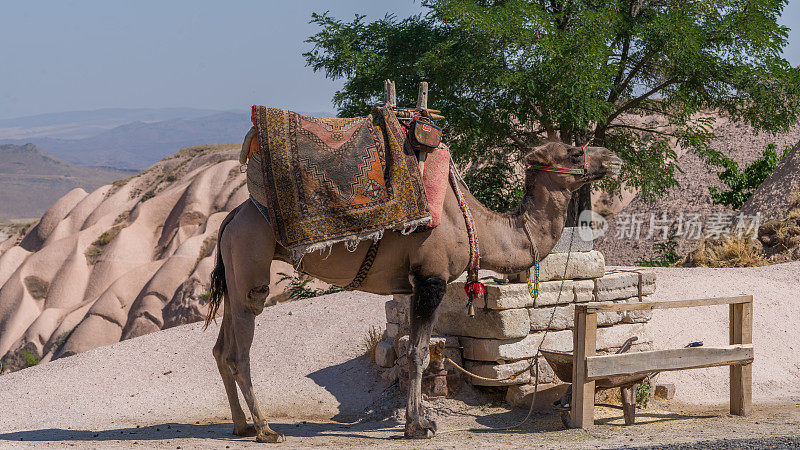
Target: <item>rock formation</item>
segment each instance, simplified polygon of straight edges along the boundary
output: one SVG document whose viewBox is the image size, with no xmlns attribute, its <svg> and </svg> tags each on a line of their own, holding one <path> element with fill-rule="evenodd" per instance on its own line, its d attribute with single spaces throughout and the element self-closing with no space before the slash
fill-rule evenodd
<svg viewBox="0 0 800 450">
<path fill-rule="evenodd" d="M 4 371 L 16 370 L 39 362 L 70 355 L 181 324 L 200 320 L 206 312 L 205 302 L 209 275 L 213 268 L 218 226 L 229 211 L 248 198 L 244 175 L 239 171 L 237 145 L 190 147 L 162 160 L 138 175 L 103 186 L 90 193 L 76 188 L 59 199 L 27 233 L 18 245 L 0 244 L 0 348 Z M 277 262 L 272 266 L 274 294 L 281 293 L 275 286 L 278 272 L 294 273 L 289 265 Z"/>
</svg>

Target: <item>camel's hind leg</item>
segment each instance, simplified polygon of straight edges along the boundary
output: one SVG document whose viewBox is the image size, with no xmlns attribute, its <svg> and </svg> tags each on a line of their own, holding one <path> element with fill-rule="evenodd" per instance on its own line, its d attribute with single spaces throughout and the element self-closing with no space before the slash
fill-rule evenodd
<svg viewBox="0 0 800 450">
<path fill-rule="evenodd" d="M 254 335 L 255 317 L 262 312 L 269 290 L 269 272 L 276 245 L 271 231 L 262 227 L 267 224 L 251 204 L 236 215 L 220 238 L 228 296 L 225 317 L 229 322 L 223 324 L 224 332 L 221 358 L 239 387 L 251 413 L 257 441 L 262 442 L 282 442 L 285 437 L 270 428 L 258 405 L 253 388 L 250 370 L 250 350 Z M 238 397 L 234 400 L 228 394 L 234 419 L 235 431 L 241 430 L 248 431 L 246 425 L 244 429 L 237 422 Z M 226 344 L 230 338 L 231 345 Z"/>
<path fill-rule="evenodd" d="M 226 312 L 219 333 L 217 342 L 213 349 L 213 353 L 226 393 L 230 406 L 234 426 L 233 433 L 240 436 L 251 436 L 255 435 L 255 428 L 247 424 L 247 419 L 243 410 L 240 404 L 234 376 L 231 366 L 228 361 L 228 355 L 235 354 L 235 343 L 233 334 L 230 328 L 230 312 Z"/>
</svg>

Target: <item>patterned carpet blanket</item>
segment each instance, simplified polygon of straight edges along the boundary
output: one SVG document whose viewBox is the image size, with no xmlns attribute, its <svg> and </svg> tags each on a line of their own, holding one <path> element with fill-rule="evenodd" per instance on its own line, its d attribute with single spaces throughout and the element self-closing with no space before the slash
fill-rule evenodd
<svg viewBox="0 0 800 450">
<path fill-rule="evenodd" d="M 431 222 L 431 216 L 416 159 L 392 109 L 376 106 L 370 116 L 358 118 L 311 118 L 286 110 L 253 105 L 252 119 L 256 132 L 247 170 L 247 182 L 250 195 L 266 209 L 278 242 L 291 251 L 292 259 L 297 261 L 306 253 L 327 248 L 336 243 L 345 242 L 351 250 L 363 239 L 380 239 L 385 229 L 408 230 Z"/>
</svg>

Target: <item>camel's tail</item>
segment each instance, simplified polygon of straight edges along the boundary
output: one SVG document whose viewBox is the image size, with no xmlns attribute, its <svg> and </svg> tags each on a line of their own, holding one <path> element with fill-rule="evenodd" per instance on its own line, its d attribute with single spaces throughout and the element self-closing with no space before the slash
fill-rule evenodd
<svg viewBox="0 0 800 450">
<path fill-rule="evenodd" d="M 224 299 L 227 288 L 226 283 L 225 268 L 221 251 L 222 239 L 225 228 L 230 221 L 235 215 L 239 208 L 237 207 L 228 214 L 221 224 L 218 234 L 217 247 L 217 255 L 216 264 L 211 274 L 210 281 L 209 306 L 203 329 L 207 329 L 211 322 L 215 320 L 218 310 Z"/>
</svg>

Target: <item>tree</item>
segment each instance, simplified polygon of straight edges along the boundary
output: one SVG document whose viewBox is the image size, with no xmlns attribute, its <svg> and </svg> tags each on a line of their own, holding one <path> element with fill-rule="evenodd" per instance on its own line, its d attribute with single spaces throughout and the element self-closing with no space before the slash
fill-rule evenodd
<svg viewBox="0 0 800 450">
<path fill-rule="evenodd" d="M 797 122 L 800 109 L 800 72 L 780 56 L 787 41 L 788 29 L 776 23 L 787 0 L 422 0 L 427 12 L 400 20 L 391 15 L 370 23 L 358 14 L 352 21 L 337 20 L 326 13 L 312 15 L 311 22 L 320 26 L 320 31 L 308 39 L 314 48 L 304 55 L 309 66 L 333 79 L 345 79 L 345 85 L 333 98 L 341 116 L 361 115 L 382 96 L 382 79 L 396 79 L 399 104 L 412 105 L 419 80 L 431 83 L 429 104 L 445 114 L 447 139 L 458 162 L 468 165 L 467 178 L 479 179 L 482 172 L 493 174 L 476 194 L 498 209 L 506 209 L 518 193 L 513 167 L 530 147 L 543 139 L 559 139 L 565 143 L 603 145 L 617 152 L 626 163 L 621 176 L 602 187 L 616 193 L 621 182 L 639 190 L 644 199 L 653 199 L 675 185 L 675 155 L 671 141 L 692 149 L 711 162 L 721 157 L 708 145 L 713 137 L 712 120 L 700 114 L 714 110 L 746 122 L 763 132 L 784 132 Z"/>
<path fill-rule="evenodd" d="M 755 160 L 742 171 L 734 160 L 724 156 L 713 162 L 712 164 L 725 170 L 717 174 L 719 179 L 729 188 L 724 191 L 715 186 L 710 186 L 709 190 L 714 204 L 723 204 L 737 210 L 751 197 L 753 193 L 772 173 L 776 168 L 781 160 L 791 151 L 793 147 L 786 145 L 779 155 L 775 143 L 770 143 L 763 152 L 761 157 Z"/>
</svg>

